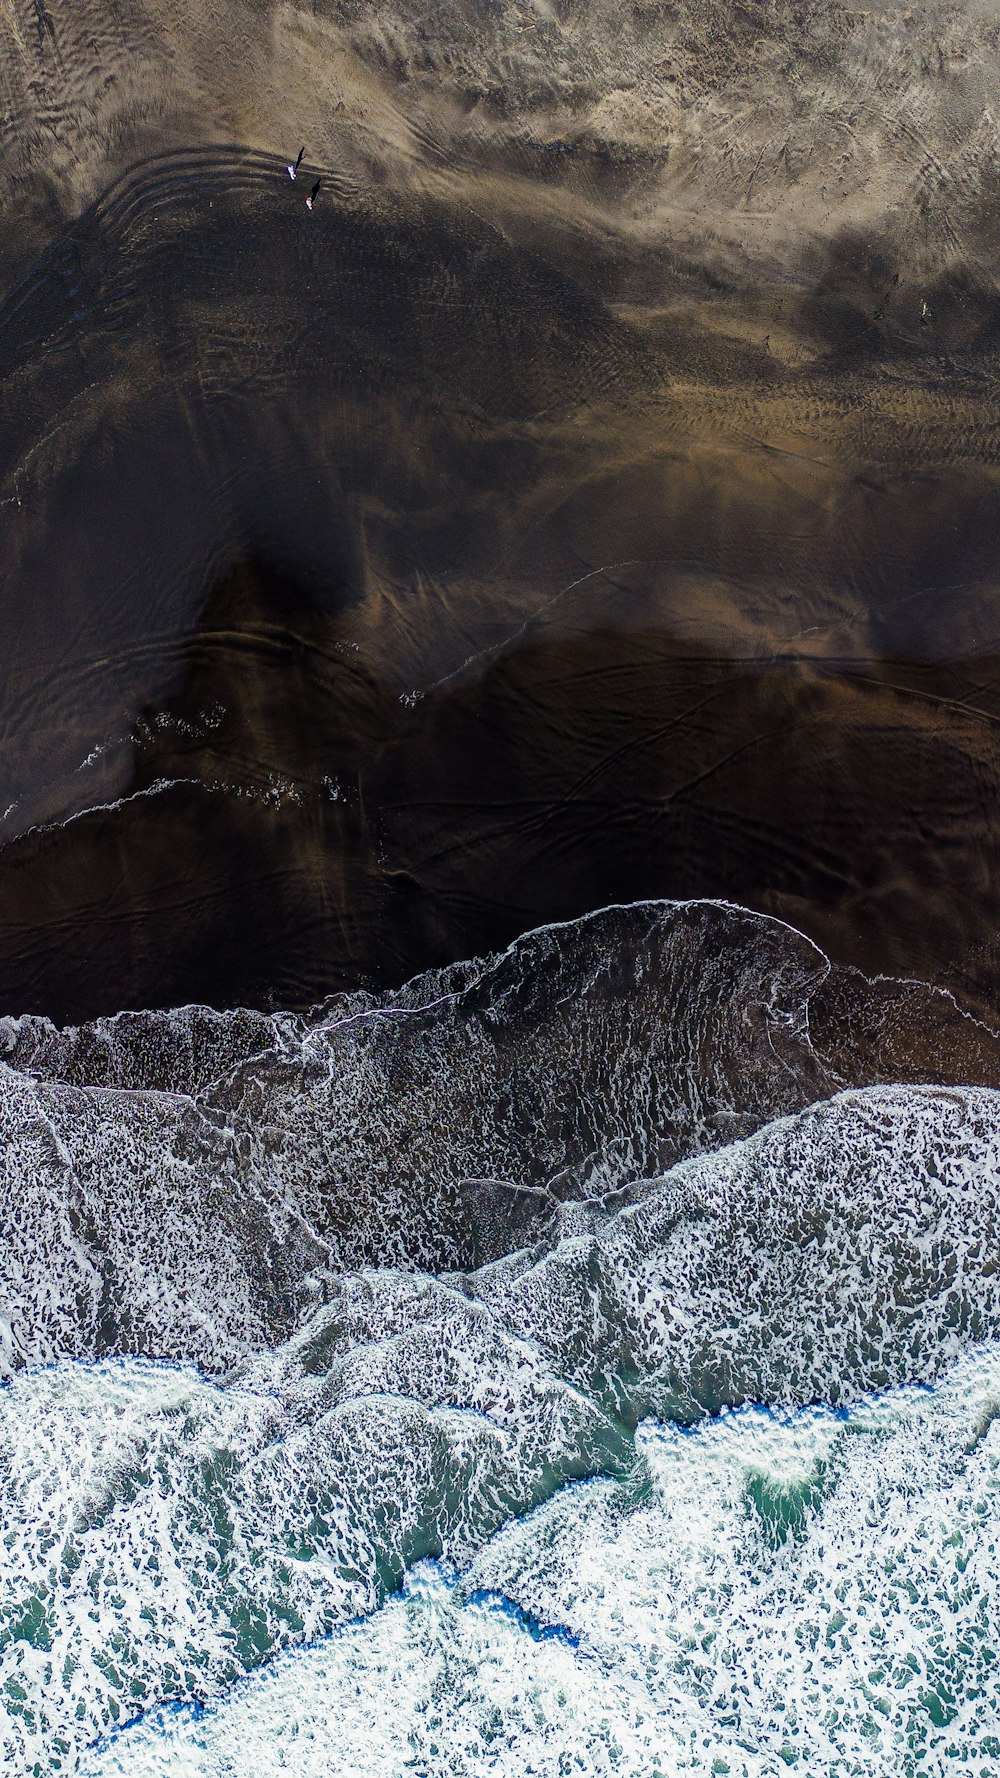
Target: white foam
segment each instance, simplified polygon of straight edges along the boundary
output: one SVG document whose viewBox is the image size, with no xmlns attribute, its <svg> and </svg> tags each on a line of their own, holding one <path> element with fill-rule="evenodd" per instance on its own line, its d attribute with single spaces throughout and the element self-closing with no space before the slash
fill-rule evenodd
<svg viewBox="0 0 1000 1778">
<path fill-rule="evenodd" d="M 642 1432 L 642 1473 L 626 1483 L 595 1482 L 572 1487 L 495 1539 L 459 1580 L 425 1568 L 380 1613 L 250 1679 L 205 1713 L 161 1712 L 86 1756 L 85 1778 L 261 1777 L 278 1768 L 292 1778 L 390 1778 L 409 1769 L 428 1778 L 616 1773 L 641 1778 L 689 1774 L 771 1778 L 788 1769 L 853 1778 L 938 1778 L 956 1768 L 987 1778 L 1000 1760 L 1000 1595 L 996 1586 L 1000 1512 L 1000 1353 L 995 1349 L 959 1363 L 935 1392 L 903 1390 L 839 1418 L 823 1410 L 778 1415 L 743 1409 L 689 1433 L 649 1424 Z M 539 1625 L 565 1626 L 562 1636 L 540 1636 Z"/>
<path fill-rule="evenodd" d="M 431 1549 L 463 1561 L 507 1519 L 549 1493 L 564 1476 L 602 1468 L 627 1448 L 596 1407 L 552 1373 L 539 1353 L 506 1335 L 483 1308 L 430 1281 L 387 1275 L 346 1282 L 340 1302 L 242 1382 L 210 1383 L 192 1371 L 129 1361 L 59 1365 L 22 1374 L 0 1394 L 0 1451 L 5 1533 L 0 1558 L 0 1693 L 8 1709 L 1 1747 L 11 1772 L 30 1772 L 36 1761 L 70 1771 L 79 1745 L 164 1696 L 216 1695 L 256 1662 L 377 1605 L 409 1564 Z"/>
<path fill-rule="evenodd" d="M 125 1015 L 61 1033 L 42 1020 L 4 1020 L 0 1032 L 11 1069 L 0 1068 L 0 1271 L 10 1319 L 6 1364 L 124 1351 L 183 1358 L 215 1370 L 287 1333 L 340 1269 L 397 1262 L 431 1271 L 472 1264 L 552 1234 L 559 1195 L 587 1196 L 641 1178 L 685 1154 L 714 1148 L 831 1086 L 808 1045 L 806 995 L 827 968 L 819 953 L 778 923 L 719 906 L 650 903 L 527 935 L 502 956 L 428 975 L 380 1001 L 358 995 L 306 1018 L 198 1011 Z"/>
<path fill-rule="evenodd" d="M 648 1183 L 644 1199 L 557 1243 L 537 1261 L 524 1254 L 454 1282 L 384 1269 L 328 1280 L 329 1299 L 284 1346 L 260 1354 L 224 1383 L 130 1362 L 29 1371 L 0 1393 L 0 1442 L 8 1532 L 2 1606 L 10 1638 L 0 1672 L 12 1708 L 7 1757 L 22 1769 L 37 1750 L 80 1743 L 165 1696 L 216 1698 L 253 1664 L 377 1606 L 408 1566 L 430 1551 L 472 1567 L 466 1583 L 512 1596 L 539 1621 L 566 1624 L 604 1676 L 579 1695 L 584 1769 L 646 1770 L 638 1722 L 627 1763 L 597 1727 L 651 1711 L 648 1664 L 670 1675 L 669 1723 L 686 1724 L 685 1760 L 710 1744 L 732 1763 L 732 1724 L 744 1709 L 762 1751 L 737 1771 L 768 1771 L 789 1677 L 749 1674 L 739 1624 L 765 1599 L 817 1649 L 811 1612 L 821 1577 L 771 1597 L 779 1564 L 841 1514 L 834 1543 L 846 1562 L 887 1500 L 886 1560 L 902 1574 L 914 1494 L 931 1499 L 954 1473 L 997 1469 L 989 1403 L 1000 1388 L 997 1370 L 967 1371 L 937 1397 L 913 1392 L 912 1381 L 942 1376 L 971 1338 L 1000 1331 L 991 1231 L 996 1227 L 1000 1102 L 983 1090 L 874 1089 L 837 1098 Z M 473 1679 L 483 1661 L 501 1676 L 525 1639 L 477 1625 L 452 1600 L 442 1669 L 466 1675 L 447 1707 L 450 1758 L 462 1771 L 460 1735 L 484 1736 Z M 628 1433 L 649 1406 L 693 1413 L 726 1398 L 807 1401 L 821 1393 L 853 1401 L 879 1379 L 911 1385 L 899 1398 L 838 1418 L 731 1414 L 696 1432 Z M 847 1686 L 837 1705 L 858 1745 L 852 1671 L 835 1630 L 831 1667 L 817 1654 L 809 1684 Z M 944 1580 L 921 1544 L 905 1630 L 910 1646 Z M 502 1526 L 573 1477 L 628 1475 L 559 1498 L 477 1557 Z M 995 1527 L 977 1508 L 968 1522 L 971 1555 L 996 1552 Z M 503 1739 L 536 1758 L 524 1699 Z M 876 1609 L 848 1574 L 859 1622 Z M 518 1668 L 518 1698 L 534 1697 L 539 1681 Z M 633 1649 L 623 1675 L 614 1664 L 616 1635 Z M 753 1636 L 778 1644 L 759 1606 Z M 742 1616 L 716 1626 L 743 1587 Z M 757 1567 L 740 1567 L 748 1536 Z M 654 1597 L 639 1584 L 660 1574 Z"/>
<path fill-rule="evenodd" d="M 993 1771 L 975 1697 L 997 1704 L 985 1651 L 997 1644 L 996 1356 L 966 1362 L 970 1344 L 1000 1338 L 1000 1095 L 981 1089 L 875 1087 L 806 1103 L 836 1083 L 810 1043 L 808 1005 L 826 961 L 786 928 L 722 906 L 644 904 L 527 936 L 501 957 L 426 975 L 390 997 L 349 996 L 309 1015 L 134 1014 L 61 1034 L 41 1020 L 6 1021 L 0 1083 L 0 1337 L 8 1369 L 52 1359 L 0 1389 L 0 1691 L 10 1772 L 72 1771 L 81 1748 L 137 1714 L 144 1722 L 92 1756 L 88 1770 L 268 1774 L 275 1769 L 366 1773 L 738 1773 L 773 1778 L 793 1759 L 841 1778 L 937 1778 L 942 1757 Z M 686 1433 L 648 1424 L 751 1400 L 783 1404 L 783 1413 L 742 1410 Z M 196 1359 L 207 1372 L 104 1357 L 110 1351 Z M 462 1569 L 457 1583 L 418 1566 L 433 1551 Z M 791 1410 L 818 1399 L 851 1404 L 850 1416 Z"/>
</svg>

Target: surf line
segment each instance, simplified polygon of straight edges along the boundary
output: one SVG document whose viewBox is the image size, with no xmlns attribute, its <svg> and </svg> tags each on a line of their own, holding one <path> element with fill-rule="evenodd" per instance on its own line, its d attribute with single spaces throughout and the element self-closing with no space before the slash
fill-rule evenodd
<svg viewBox="0 0 1000 1778">
<path fill-rule="evenodd" d="M 441 1006 L 458 1000 L 464 990 L 456 990 L 415 1007 L 374 1007 L 338 1020 L 333 1020 L 319 1025 L 309 1032 L 305 1041 L 309 1042 L 314 1038 L 368 1019 L 379 1018 L 417 1016 Z"/>
</svg>

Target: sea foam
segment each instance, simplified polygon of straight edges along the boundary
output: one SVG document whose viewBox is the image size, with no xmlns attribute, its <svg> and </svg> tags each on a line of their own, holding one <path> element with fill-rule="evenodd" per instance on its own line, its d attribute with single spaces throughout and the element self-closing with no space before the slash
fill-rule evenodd
<svg viewBox="0 0 1000 1778">
<path fill-rule="evenodd" d="M 651 1422 L 642 1427 L 635 1471 L 625 1480 L 578 1483 L 500 1533 L 463 1572 L 419 1564 L 382 1611 L 246 1680 L 217 1705 L 165 1709 L 92 1750 L 80 1768 L 89 1778 L 213 1777 L 279 1769 L 300 1778 L 339 1773 L 375 1778 L 410 1770 L 434 1777 L 532 1773 L 547 1778 L 578 1772 L 665 1778 L 681 1773 L 766 1778 L 788 1769 L 878 1778 L 934 1778 L 957 1767 L 986 1777 L 1000 1760 L 997 1559 L 1000 1524 L 1000 1362 L 996 1347 L 959 1361 L 934 1391 L 903 1389 L 858 1403 L 849 1414 L 745 1408 L 687 1432 Z"/>
<path fill-rule="evenodd" d="M 59 1032 L 39 1019 L 6 1021 L 0 1087 L 4 1387 L 0 1387 L 0 1681 L 2 1754 L 11 1773 L 345 1771 L 774 1774 L 785 1768 L 935 1778 L 949 1760 L 990 1771 L 996 1617 L 999 1094 L 988 1087 L 853 1082 L 936 1056 L 934 1030 L 987 1053 L 995 1038 L 919 984 L 833 983 L 827 959 L 786 927 L 718 904 L 644 904 L 528 935 L 502 956 L 433 973 L 388 996 L 344 996 L 306 1015 L 216 1014 L 194 1007 Z"/>
</svg>

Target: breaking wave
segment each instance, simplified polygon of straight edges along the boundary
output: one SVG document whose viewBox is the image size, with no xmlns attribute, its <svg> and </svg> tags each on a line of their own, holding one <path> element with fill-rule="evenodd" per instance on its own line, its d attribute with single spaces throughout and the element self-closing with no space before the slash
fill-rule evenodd
<svg viewBox="0 0 1000 1778">
<path fill-rule="evenodd" d="M 3 1021 L 0 1093 L 4 1388 L 0 1389 L 0 1473 L 4 1498 L 0 1662 L 6 1768 L 20 1773 L 477 1773 L 772 1774 L 785 1769 L 932 1776 L 953 1760 L 985 1773 L 996 1765 L 1000 1412 L 1000 1092 L 959 1078 L 996 1079 L 996 1037 L 932 989 L 841 974 L 788 926 L 717 903 L 646 903 L 526 935 L 501 956 L 425 975 L 394 994 L 340 997 L 306 1016 L 183 1009 L 60 1031 L 38 1018 Z"/>
</svg>

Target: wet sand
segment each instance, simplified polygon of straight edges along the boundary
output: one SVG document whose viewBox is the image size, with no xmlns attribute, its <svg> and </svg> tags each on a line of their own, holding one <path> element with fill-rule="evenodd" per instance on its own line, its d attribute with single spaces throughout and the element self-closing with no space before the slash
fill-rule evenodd
<svg viewBox="0 0 1000 1778">
<path fill-rule="evenodd" d="M 24 44 L 3 63 L 25 127 L 8 199 L 7 298 L 0 313 L 2 558 L 0 1008 L 69 1020 L 146 1004 L 304 1004 L 342 986 L 393 984 L 424 967 L 496 948 L 532 925 L 643 896 L 725 897 L 790 920 L 843 963 L 946 983 L 990 1015 L 998 1008 L 1000 427 L 995 153 L 985 101 L 998 52 L 988 13 L 874 10 L 800 28 L 793 13 L 637 8 L 616 36 L 601 10 L 441 14 L 272 11 L 215 36 L 180 8 L 117 22 L 97 61 L 118 75 L 99 89 L 81 30 L 100 8 L 17 10 Z M 282 169 L 302 138 L 324 189 L 312 216 Z"/>
</svg>

